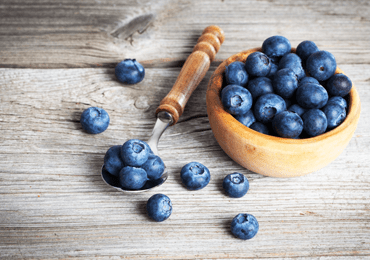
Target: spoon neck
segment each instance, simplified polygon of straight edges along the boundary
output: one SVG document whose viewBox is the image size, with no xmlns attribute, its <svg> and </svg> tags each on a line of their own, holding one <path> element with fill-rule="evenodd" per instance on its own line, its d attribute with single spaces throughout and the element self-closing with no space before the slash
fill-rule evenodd
<svg viewBox="0 0 370 260">
<path fill-rule="evenodd" d="M 157 114 L 157 119 L 153 129 L 152 133 L 147 142 L 154 154 L 158 155 L 158 144 L 159 140 L 163 133 L 169 125 L 171 125 L 173 121 L 173 118 L 171 114 L 167 112 L 163 111 L 162 111 Z"/>
</svg>

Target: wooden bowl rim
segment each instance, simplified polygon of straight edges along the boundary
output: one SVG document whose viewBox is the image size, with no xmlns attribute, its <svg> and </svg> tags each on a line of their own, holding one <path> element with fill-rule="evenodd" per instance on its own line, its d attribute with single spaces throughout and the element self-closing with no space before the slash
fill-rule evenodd
<svg viewBox="0 0 370 260">
<path fill-rule="evenodd" d="M 236 134 L 248 140 L 248 142 L 253 142 L 259 144 L 265 144 L 268 140 L 270 147 L 275 146 L 281 149 L 283 144 L 284 148 L 286 148 L 290 145 L 307 145 L 316 144 L 324 141 L 343 132 L 347 126 L 355 122 L 357 117 L 360 112 L 360 101 L 358 93 L 355 86 L 352 81 L 352 88 L 349 94 L 349 101 L 346 119 L 337 127 L 323 134 L 313 137 L 301 139 L 297 139 L 285 138 L 267 135 L 258 132 L 242 124 L 238 121 L 230 114 L 223 109 L 220 97 L 220 93 L 223 81 L 223 74 L 226 66 L 235 61 L 240 61 L 244 62 L 249 54 L 258 51 L 262 52 L 262 48 L 260 47 L 249 49 L 233 55 L 221 63 L 214 72 L 210 79 L 207 89 L 206 97 L 207 109 L 209 120 L 214 120 L 210 113 L 213 110 L 216 119 L 227 122 L 230 128 L 237 129 L 242 129 L 242 131 L 238 131 Z M 335 73 L 336 74 L 340 73 L 345 74 L 337 65 Z M 291 52 L 295 53 L 296 49 L 292 48 Z"/>
</svg>

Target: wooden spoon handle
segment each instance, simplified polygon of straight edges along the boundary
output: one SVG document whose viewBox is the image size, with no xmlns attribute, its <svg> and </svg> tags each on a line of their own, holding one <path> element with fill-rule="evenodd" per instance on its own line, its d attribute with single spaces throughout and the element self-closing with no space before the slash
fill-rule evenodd
<svg viewBox="0 0 370 260">
<path fill-rule="evenodd" d="M 210 66 L 210 62 L 214 60 L 215 56 L 224 40 L 224 33 L 222 29 L 213 25 L 206 28 L 205 29 L 200 37 L 191 54 L 186 60 L 174 85 L 169 93 L 162 100 L 156 111 L 156 114 L 163 111 L 170 113 L 172 115 L 173 119 L 172 125 L 176 124 L 183 112 L 186 104 L 192 93 L 204 77 Z"/>
</svg>

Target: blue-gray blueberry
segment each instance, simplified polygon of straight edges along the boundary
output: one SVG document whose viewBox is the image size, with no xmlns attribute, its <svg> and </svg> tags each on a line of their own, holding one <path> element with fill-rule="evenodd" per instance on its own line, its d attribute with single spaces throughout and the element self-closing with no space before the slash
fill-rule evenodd
<svg viewBox="0 0 370 260">
<path fill-rule="evenodd" d="M 172 203 L 169 197 L 163 194 L 156 194 L 152 196 L 151 196 L 147 202 L 146 207 L 148 216 L 152 219 L 158 222 L 161 222 L 169 218 L 172 212 Z"/>
<path fill-rule="evenodd" d="M 121 157 L 125 165 L 136 167 L 139 167 L 143 165 L 148 159 L 149 155 L 151 152 L 151 150 L 147 143 L 143 141 L 136 139 L 132 139 L 127 141 L 122 145 L 121 150 Z"/>
<path fill-rule="evenodd" d="M 239 122 L 248 127 L 256 121 L 255 117 L 254 116 L 253 111 L 251 108 L 248 112 L 242 115 L 236 115 L 235 117 Z"/>
<path fill-rule="evenodd" d="M 266 77 L 257 77 L 249 81 L 248 85 L 247 83 L 247 88 L 251 94 L 253 99 L 254 100 L 255 100 L 262 95 L 270 93 L 274 93 L 274 92 L 271 79 L 270 79 Z"/>
<path fill-rule="evenodd" d="M 352 87 L 352 83 L 350 79 L 345 75 L 341 73 L 337 74 L 336 74 L 329 78 L 329 79 L 326 83 L 326 88 L 328 92 L 331 96 L 338 96 L 343 97 L 345 96 L 351 91 Z"/>
<path fill-rule="evenodd" d="M 327 119 L 325 113 L 319 109 L 309 109 L 309 110 L 305 112 L 302 116 L 303 124 L 303 128 L 304 130 L 309 136 L 314 137 L 324 133 L 326 131 L 327 127 Z"/>
<path fill-rule="evenodd" d="M 226 81 L 228 85 L 237 85 L 244 86 L 247 84 L 248 80 L 248 74 L 245 68 L 244 62 L 236 61 L 228 65 L 225 69 L 225 75 Z"/>
<path fill-rule="evenodd" d="M 289 111 L 283 111 L 274 117 L 272 122 L 272 126 L 277 135 L 284 138 L 294 138 L 292 139 L 298 138 L 301 133 L 303 129 L 303 122 L 301 118 L 297 113 Z"/>
<path fill-rule="evenodd" d="M 297 90 L 296 93 L 296 100 L 298 104 L 302 107 L 307 109 L 316 108 L 321 108 L 326 105 L 326 104 L 328 100 L 328 94 L 325 88 L 322 86 L 318 84 L 312 83 L 305 83 L 307 84 L 300 85 Z"/>
<path fill-rule="evenodd" d="M 121 185 L 124 189 L 133 190 L 137 190 L 142 188 L 145 184 L 147 180 L 148 180 L 146 171 L 143 169 L 138 167 L 124 166 L 119 173 L 119 180 Z"/>
<path fill-rule="evenodd" d="M 327 129 L 330 130 L 338 126 L 345 120 L 346 116 L 346 112 L 345 108 L 338 104 L 334 103 L 329 103 L 323 108 L 322 109 L 322 110 L 326 116 L 327 120 Z"/>
<path fill-rule="evenodd" d="M 236 198 L 240 198 L 244 196 L 248 191 L 249 187 L 249 182 L 247 178 L 242 174 L 237 172 L 233 172 L 235 173 L 229 174 L 224 178 L 223 183 L 223 188 L 226 193 L 229 197 Z"/>
<path fill-rule="evenodd" d="M 280 70 L 286 68 L 288 68 L 292 70 L 296 76 L 298 80 L 303 79 L 301 78 L 305 77 L 305 72 L 302 66 L 302 61 L 300 57 L 297 54 L 293 53 L 289 53 L 285 55 L 284 55 L 279 62 L 278 69 Z"/>
<path fill-rule="evenodd" d="M 150 153 L 148 158 L 147 161 L 140 167 L 142 168 L 146 171 L 148 179 L 151 180 L 155 180 L 159 179 L 162 175 L 165 169 L 165 166 L 163 160 L 158 156 Z"/>
<path fill-rule="evenodd" d="M 109 148 L 104 157 L 104 165 L 106 170 L 111 174 L 118 177 L 120 170 L 125 166 L 121 158 L 121 145 L 116 145 Z"/>
<path fill-rule="evenodd" d="M 295 92 L 298 87 L 298 79 L 296 75 L 292 69 L 288 68 L 285 68 L 278 70 L 272 82 L 272 87 L 273 85 L 274 92 L 283 98 L 292 98 Z"/>
<path fill-rule="evenodd" d="M 277 60 L 286 54 L 291 52 L 291 45 L 290 41 L 286 38 L 282 36 L 276 35 L 277 36 L 272 36 L 268 38 L 264 41 L 262 45 L 262 49 L 265 54 L 272 59 Z"/>
<path fill-rule="evenodd" d="M 247 240 L 253 238 L 257 233 L 259 229 L 259 224 L 257 220 L 253 215 L 244 213 L 240 213 L 234 217 L 231 223 L 231 230 L 232 234 L 238 238 L 245 240 Z"/>
<path fill-rule="evenodd" d="M 110 122 L 110 118 L 108 114 L 104 109 L 97 107 L 90 107 L 83 111 L 81 115 L 80 122 L 83 129 L 87 132 L 91 134 L 98 134 L 104 132 L 108 127 Z"/>
<path fill-rule="evenodd" d="M 274 116 L 279 113 L 286 110 L 286 104 L 283 98 L 278 95 L 269 93 L 271 94 L 266 94 L 259 97 L 254 105 L 254 115 L 258 122 L 265 123 L 271 122 Z"/>
<path fill-rule="evenodd" d="M 245 67 L 247 72 L 250 76 L 254 76 L 258 77 L 263 76 L 267 76 L 269 73 L 271 69 L 271 62 L 267 55 L 261 52 L 255 52 L 250 54 L 247 58 L 245 62 Z"/>
<path fill-rule="evenodd" d="M 253 101 L 251 93 L 245 88 L 238 85 L 227 85 L 221 92 L 221 97 L 222 103 L 226 111 L 233 115 L 241 115 L 246 113 L 252 107 L 252 103 Z"/>
<path fill-rule="evenodd" d="M 210 172 L 208 168 L 202 164 L 198 162 L 191 162 L 183 166 L 183 167 L 180 174 L 182 182 L 187 189 L 192 190 L 199 190 L 203 188 L 208 185 L 209 182 L 211 177 Z"/>
<path fill-rule="evenodd" d="M 135 84 L 140 82 L 144 79 L 145 75 L 145 70 L 143 66 L 138 62 L 134 59 L 125 59 L 116 65 L 115 70 L 115 74 L 117 79 L 121 82 L 127 84 Z"/>
<path fill-rule="evenodd" d="M 309 56 L 306 62 L 306 69 L 308 73 L 311 77 L 313 77 L 319 81 L 324 81 L 328 79 L 335 74 L 336 66 L 337 66 L 335 58 L 330 52 L 326 51 L 318 51 L 316 52 L 315 52 Z"/>
</svg>

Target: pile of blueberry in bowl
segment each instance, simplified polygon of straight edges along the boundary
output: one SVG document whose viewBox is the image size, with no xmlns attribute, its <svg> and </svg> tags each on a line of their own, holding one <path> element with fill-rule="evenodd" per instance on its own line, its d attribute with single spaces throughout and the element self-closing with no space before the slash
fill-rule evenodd
<svg viewBox="0 0 370 260">
<path fill-rule="evenodd" d="M 300 176 L 320 169 L 336 158 L 343 150 L 350 140 L 357 125 L 360 112 L 360 102 L 357 92 L 350 79 L 338 68 L 334 56 L 329 52 L 318 48 L 313 41 L 303 41 L 296 48 L 292 48 L 289 40 L 281 36 L 272 36 L 263 42 L 262 47 L 249 50 L 233 55 L 221 64 L 215 71 L 210 80 L 207 91 L 207 111 L 213 132 L 219 144 L 229 156 L 244 167 L 267 176 L 284 177 Z"/>
</svg>

